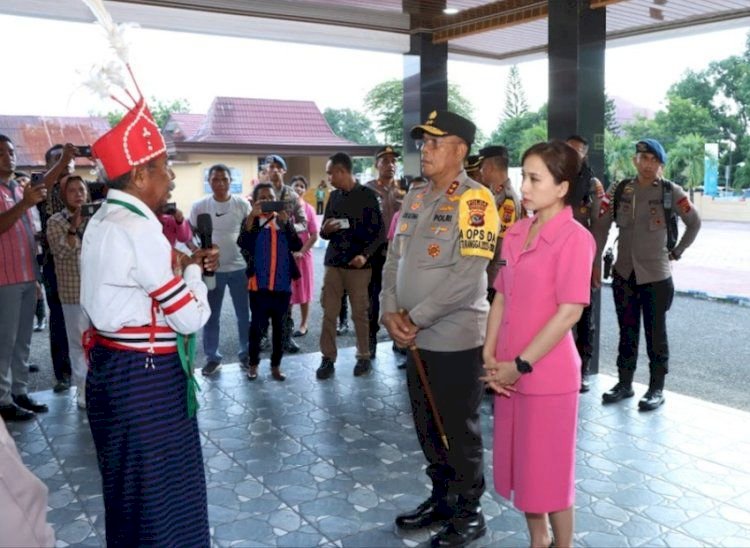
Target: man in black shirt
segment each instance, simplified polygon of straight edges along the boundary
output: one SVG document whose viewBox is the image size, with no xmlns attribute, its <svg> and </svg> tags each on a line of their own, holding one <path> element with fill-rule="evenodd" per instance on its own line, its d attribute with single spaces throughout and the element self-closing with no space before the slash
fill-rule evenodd
<svg viewBox="0 0 750 548">
<path fill-rule="evenodd" d="M 322 362 L 316 373 L 317 378 L 326 379 L 332 376 L 337 355 L 336 338 L 336 322 L 344 292 L 349 295 L 357 342 L 357 361 L 353 371 L 355 376 L 367 375 L 371 370 L 369 342 L 368 301 L 368 287 L 371 276 L 370 259 L 381 245 L 383 236 L 383 221 L 377 197 L 374 191 L 357 183 L 352 173 L 352 159 L 343 152 L 332 155 L 326 165 L 326 171 L 329 181 L 336 190 L 331 194 L 326 207 L 320 233 L 321 237 L 329 241 L 324 260 L 325 270 L 321 300 L 324 312 L 320 343 Z"/>
</svg>

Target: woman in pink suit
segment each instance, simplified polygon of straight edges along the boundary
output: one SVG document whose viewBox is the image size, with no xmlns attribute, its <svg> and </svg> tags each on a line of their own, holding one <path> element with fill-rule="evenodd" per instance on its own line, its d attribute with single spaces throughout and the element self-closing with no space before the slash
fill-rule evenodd
<svg viewBox="0 0 750 548">
<path fill-rule="evenodd" d="M 557 547 L 572 546 L 574 525 L 574 477 L 577 416 L 580 381 L 580 361 L 571 331 L 589 301 L 592 266 L 596 245 L 589 232 L 574 220 L 570 204 L 579 203 L 588 181 L 579 180 L 580 160 L 575 150 L 560 140 L 534 145 L 523 154 L 523 207 L 536 213 L 533 217 L 520 220 L 505 234 L 501 256 L 506 262 L 495 282 L 496 295 L 491 306 L 484 349 L 486 375 L 484 379 L 497 393 L 494 412 L 494 488 L 525 514 L 533 548 L 550 546 L 549 520 Z"/>
<path fill-rule="evenodd" d="M 301 318 L 299 326 L 292 335 L 296 337 L 306 336 L 308 329 L 309 304 L 312 299 L 312 295 L 314 284 L 314 274 L 313 259 L 311 249 L 317 240 L 319 229 L 315 210 L 303 197 L 308 187 L 308 182 L 304 176 L 298 175 L 292 179 L 291 186 L 297 193 L 304 209 L 307 222 L 306 230 L 298 234 L 303 243 L 302 249 L 294 254 L 301 275 L 299 279 L 292 281 L 291 305 L 300 304 Z"/>
</svg>

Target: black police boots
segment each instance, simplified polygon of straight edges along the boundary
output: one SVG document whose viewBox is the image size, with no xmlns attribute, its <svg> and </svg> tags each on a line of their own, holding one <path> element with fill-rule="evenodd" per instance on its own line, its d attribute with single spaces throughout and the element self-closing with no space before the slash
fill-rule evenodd
<svg viewBox="0 0 750 548">
<path fill-rule="evenodd" d="M 428 527 L 434 524 L 442 524 L 449 520 L 452 516 L 453 512 L 443 496 L 433 494 L 425 501 L 412 511 L 401 514 L 396 517 L 395 523 L 398 528 L 405 530 L 414 530 Z"/>
<path fill-rule="evenodd" d="M 479 504 L 477 503 L 471 505 L 465 506 L 457 511 L 454 515 L 440 530 L 431 540 L 430 546 L 433 548 L 452 547 L 462 547 L 475 540 L 480 538 L 486 534 L 487 529 L 484 517 Z"/>
<path fill-rule="evenodd" d="M 634 394 L 632 383 L 635 371 L 634 369 L 618 368 L 618 375 L 619 379 L 617 384 L 611 389 L 603 394 L 602 399 L 603 403 L 605 404 L 618 402 L 624 399 L 632 397 Z"/>
<path fill-rule="evenodd" d="M 649 386 L 648 390 L 640 400 L 638 404 L 639 410 L 644 411 L 652 411 L 664 404 L 665 400 L 663 393 L 666 372 L 663 366 L 652 366 L 651 370 Z"/>
</svg>

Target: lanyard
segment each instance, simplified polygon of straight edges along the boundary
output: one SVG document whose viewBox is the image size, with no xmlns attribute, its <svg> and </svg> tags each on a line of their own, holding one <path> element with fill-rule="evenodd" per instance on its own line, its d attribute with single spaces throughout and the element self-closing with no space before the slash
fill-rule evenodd
<svg viewBox="0 0 750 548">
<path fill-rule="evenodd" d="M 148 219 L 147 215 L 145 214 L 139 209 L 134 205 L 120 200 L 114 199 L 107 199 L 106 202 L 122 206 L 138 215 Z"/>
</svg>

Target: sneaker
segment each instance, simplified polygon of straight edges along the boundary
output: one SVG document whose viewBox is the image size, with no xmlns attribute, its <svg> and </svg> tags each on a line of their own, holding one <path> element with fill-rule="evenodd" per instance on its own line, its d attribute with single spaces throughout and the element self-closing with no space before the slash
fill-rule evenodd
<svg viewBox="0 0 750 548">
<path fill-rule="evenodd" d="M 265 351 L 270 349 L 271 347 L 271 342 L 268 337 L 266 333 L 261 336 L 260 344 L 259 346 L 261 351 Z"/>
<path fill-rule="evenodd" d="M 353 371 L 354 376 L 362 376 L 366 375 L 370 373 L 372 369 L 371 361 L 368 359 L 358 359 L 354 368 Z"/>
<path fill-rule="evenodd" d="M 285 342 L 284 347 L 284 352 L 290 354 L 294 354 L 299 352 L 300 348 L 298 344 L 290 338 Z"/>
<path fill-rule="evenodd" d="M 211 376 L 217 373 L 221 368 L 221 362 L 209 361 L 201 370 L 203 376 Z"/>
<path fill-rule="evenodd" d="M 349 321 L 347 320 L 342 321 L 344 322 L 339 322 L 338 326 L 336 331 L 337 335 L 343 335 L 349 332 Z"/>
<path fill-rule="evenodd" d="M 53 388 L 53 392 L 58 393 L 65 391 L 70 389 L 70 383 L 69 379 L 63 379 L 58 381 L 57 381 Z"/>
<path fill-rule="evenodd" d="M 47 324 L 46 319 L 42 319 L 41 321 L 35 323 L 35 325 L 33 329 L 34 332 L 40 332 L 46 329 Z"/>
<path fill-rule="evenodd" d="M 320 367 L 316 371 L 316 377 L 321 380 L 327 379 L 333 375 L 335 371 L 334 362 L 328 358 L 324 357 L 323 356 Z"/>
</svg>

